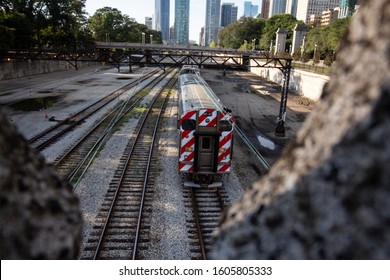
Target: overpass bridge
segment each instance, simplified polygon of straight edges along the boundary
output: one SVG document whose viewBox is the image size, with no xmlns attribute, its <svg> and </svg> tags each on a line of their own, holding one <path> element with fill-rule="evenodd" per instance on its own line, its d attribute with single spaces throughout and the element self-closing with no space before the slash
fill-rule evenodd
<svg viewBox="0 0 390 280">
<path fill-rule="evenodd" d="M 222 69 L 225 75 L 225 70 L 232 69 L 247 70 L 251 67 L 276 68 L 280 70 L 283 74 L 282 94 L 278 119 L 278 125 L 275 131 L 276 135 L 285 136 L 285 131 L 284 124 L 286 117 L 287 100 L 292 61 L 291 57 L 284 57 L 272 56 L 267 52 L 241 50 L 221 48 L 208 48 L 195 46 L 166 45 L 133 43 L 121 42 L 95 42 L 95 49 L 88 51 L 70 51 L 47 49 L 17 50 L 0 50 L 0 56 L 3 63 L 13 60 L 49 60 L 66 61 L 78 70 L 78 63 L 86 61 L 109 64 L 121 71 L 124 67 L 128 67 L 128 71 L 131 72 L 134 65 L 159 67 L 165 71 L 165 67 L 180 67 L 184 65 L 198 65 L 200 68 L 205 67 Z"/>
</svg>

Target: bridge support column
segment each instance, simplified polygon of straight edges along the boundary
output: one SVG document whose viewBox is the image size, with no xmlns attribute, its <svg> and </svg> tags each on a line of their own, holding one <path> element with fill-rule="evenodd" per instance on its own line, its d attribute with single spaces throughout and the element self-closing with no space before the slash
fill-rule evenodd
<svg viewBox="0 0 390 280">
<path fill-rule="evenodd" d="M 132 58 L 131 53 L 130 51 L 128 55 L 128 59 L 129 65 L 128 63 L 129 69 L 129 73 L 133 73 L 132 68 Z"/>
<path fill-rule="evenodd" d="M 287 60 L 286 59 L 286 64 L 284 68 L 280 70 L 283 72 L 283 83 L 281 95 L 280 109 L 278 119 L 278 124 L 275 131 L 275 136 L 281 137 L 285 137 L 285 126 L 284 126 L 286 118 L 287 101 L 288 97 L 288 93 L 289 85 L 291 70 L 291 59 Z"/>
</svg>

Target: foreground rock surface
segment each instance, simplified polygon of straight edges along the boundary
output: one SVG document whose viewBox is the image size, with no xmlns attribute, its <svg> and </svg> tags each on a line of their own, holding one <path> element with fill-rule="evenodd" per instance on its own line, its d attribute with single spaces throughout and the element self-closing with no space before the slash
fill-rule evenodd
<svg viewBox="0 0 390 280">
<path fill-rule="evenodd" d="M 1 246 L 0 259 L 75 259 L 78 253 L 81 234 L 81 219 L 78 200 L 72 192 L 70 185 L 64 181 L 55 173 L 54 169 L 46 165 L 42 157 L 28 147 L 25 141 L 17 132 L 15 128 L 9 124 L 4 115 L 0 114 L 0 242 Z"/>
<path fill-rule="evenodd" d="M 388 200 L 390 193 L 389 183 L 390 147 L 390 83 L 390 0 L 376 0 L 363 2 L 359 13 L 354 17 L 350 30 L 343 43 L 338 56 L 338 62 L 324 91 L 321 100 L 298 134 L 296 138 L 284 152 L 280 160 L 275 163 L 267 175 L 255 183 L 245 194 L 242 199 L 233 205 L 226 213 L 216 237 L 213 257 L 217 259 L 390 259 L 390 204 Z"/>
</svg>

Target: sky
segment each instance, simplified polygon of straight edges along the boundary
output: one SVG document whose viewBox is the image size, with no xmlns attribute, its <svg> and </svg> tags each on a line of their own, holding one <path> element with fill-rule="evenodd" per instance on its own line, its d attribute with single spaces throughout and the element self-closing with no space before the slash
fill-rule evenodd
<svg viewBox="0 0 390 280">
<path fill-rule="evenodd" d="M 94 14 L 97 9 L 102 8 L 106 6 L 116 8 L 121 11 L 122 14 L 126 14 L 140 23 L 145 24 L 145 16 L 152 17 L 154 13 L 154 6 L 155 0 L 112 0 L 108 1 L 96 0 L 86 0 L 86 5 L 85 3 L 87 13 L 91 16 Z M 190 30 L 189 39 L 194 40 L 198 43 L 201 29 L 205 23 L 206 0 L 190 0 Z M 238 8 L 238 18 L 242 17 L 244 10 L 244 1 L 251 1 L 253 5 L 258 5 L 260 10 L 260 0 L 221 0 L 221 3 L 234 3 Z M 170 0 L 170 26 L 173 26 L 174 22 L 174 6 L 175 0 Z"/>
</svg>

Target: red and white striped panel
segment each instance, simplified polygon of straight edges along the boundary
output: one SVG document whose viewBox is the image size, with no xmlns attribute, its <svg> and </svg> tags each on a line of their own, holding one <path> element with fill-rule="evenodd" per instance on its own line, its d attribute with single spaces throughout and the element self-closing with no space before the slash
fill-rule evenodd
<svg viewBox="0 0 390 280">
<path fill-rule="evenodd" d="M 199 126 L 201 126 L 205 127 L 205 126 L 209 127 L 216 126 L 217 122 L 217 119 L 218 111 L 211 109 L 201 109 L 203 110 L 199 110 L 199 119 L 198 117 Z"/>
<path fill-rule="evenodd" d="M 217 169 L 218 173 L 230 172 L 231 166 L 231 156 L 232 140 L 233 132 L 231 131 L 225 131 L 227 132 L 222 132 L 222 133 L 219 140 L 218 163 L 218 167 Z"/>
<path fill-rule="evenodd" d="M 192 111 L 185 114 L 181 117 L 180 123 L 181 137 L 180 141 L 179 162 L 179 172 L 189 172 L 193 171 L 194 166 L 195 144 L 195 140 L 194 131 L 184 130 L 182 128 L 182 122 L 189 119 L 196 120 L 196 111 Z"/>
</svg>

